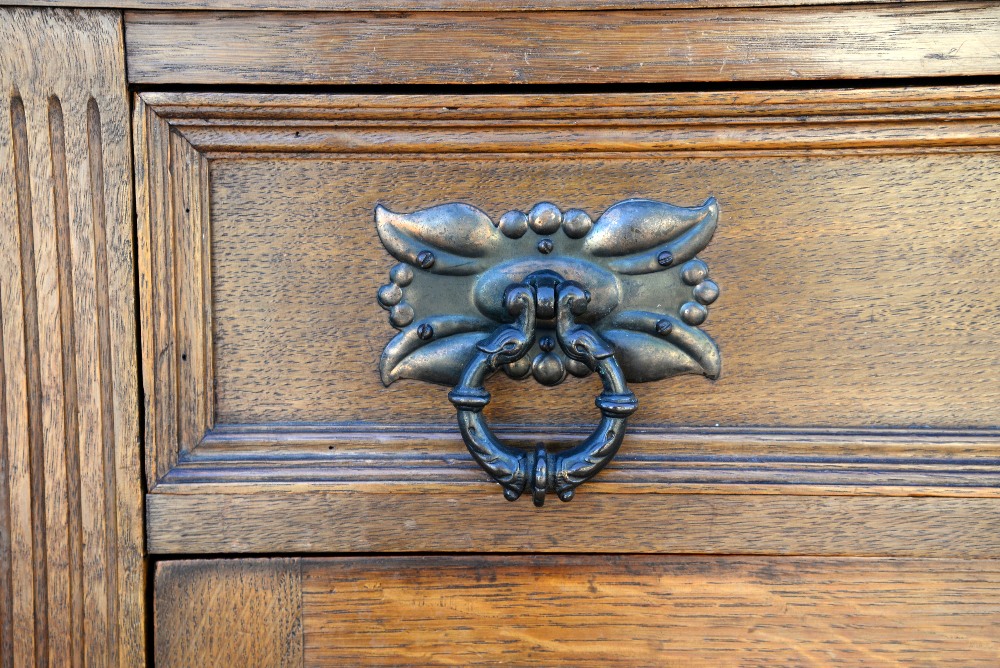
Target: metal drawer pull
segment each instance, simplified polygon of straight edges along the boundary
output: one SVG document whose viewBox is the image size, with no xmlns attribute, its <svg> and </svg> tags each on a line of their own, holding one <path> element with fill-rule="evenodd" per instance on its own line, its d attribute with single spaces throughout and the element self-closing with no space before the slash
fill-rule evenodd
<svg viewBox="0 0 1000 668">
<path fill-rule="evenodd" d="M 510 211 L 494 223 L 483 211 L 462 203 L 445 204 L 407 214 L 396 214 L 379 205 L 375 212 L 377 230 L 385 248 L 400 262 L 390 270 L 390 283 L 379 289 L 378 300 L 400 333 L 388 343 L 380 359 L 380 372 L 385 386 L 404 378 L 455 386 L 448 397 L 458 410 L 458 423 L 468 449 L 482 468 L 503 487 L 505 497 L 513 501 L 530 488 L 535 505 L 542 505 L 548 491 L 569 502 L 576 487 L 597 474 L 614 457 L 624 438 L 627 419 L 639 404 L 626 382 L 648 382 L 686 373 L 697 373 L 715 379 L 721 371 L 721 356 L 715 342 L 699 329 L 720 289 L 708 276 L 708 265 L 695 257 L 710 241 L 718 223 L 718 204 L 711 198 L 700 207 L 684 208 L 649 200 L 632 199 L 613 205 L 595 221 L 580 209 L 561 210 L 549 203 L 538 204 L 527 213 Z M 518 380 L 531 376 L 544 385 L 558 385 L 569 375 L 581 377 L 597 372 L 604 388 L 595 401 L 603 419 L 589 437 L 573 448 L 551 453 L 541 443 L 532 451 L 503 444 L 493 433 L 481 412 L 492 397 L 483 384 L 497 369 Z"/>
</svg>

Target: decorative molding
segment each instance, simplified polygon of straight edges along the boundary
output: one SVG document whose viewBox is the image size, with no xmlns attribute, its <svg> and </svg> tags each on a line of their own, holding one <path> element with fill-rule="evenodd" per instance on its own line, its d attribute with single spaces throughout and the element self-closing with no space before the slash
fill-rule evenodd
<svg viewBox="0 0 1000 668">
<path fill-rule="evenodd" d="M 1000 498 L 1000 432 L 991 430 L 841 429 L 712 428 L 635 428 L 629 429 L 628 446 L 587 490 L 593 493 L 719 493 L 734 494 L 775 493 L 797 495 L 973 496 Z M 461 437 L 453 425 L 426 425 L 417 429 L 345 425 L 218 425 L 161 480 L 156 492 L 171 493 L 210 489 L 221 494 L 244 493 L 262 483 L 308 484 L 316 489 L 352 491 L 407 484 L 412 492 L 445 491 L 452 485 L 492 487 L 463 446 Z M 495 430 L 507 443 L 531 449 L 540 440 L 555 446 L 574 444 L 589 433 L 589 427 L 557 428 L 505 426 Z"/>
<path fill-rule="evenodd" d="M 996 151 L 1000 145 L 1000 101 L 993 86 L 910 89 L 873 89 L 798 91 L 744 91 L 733 93 L 702 93 L 573 95 L 574 106 L 565 96 L 547 95 L 408 96 L 404 95 L 272 95 L 228 93 L 141 93 L 140 102 L 206 157 L 312 157 L 318 154 L 353 154 L 405 156 L 494 156 L 498 154 L 572 154 L 575 159 L 631 158 L 637 153 L 684 156 L 817 155 L 819 151 L 898 153 L 980 150 Z"/>
<path fill-rule="evenodd" d="M 146 392 L 146 449 L 148 486 L 154 487 L 158 478 L 171 469 L 180 457 L 197 445 L 214 423 L 211 310 L 208 160 L 140 98 L 134 112 L 139 263 L 140 313 L 143 330 L 143 375 Z"/>
<path fill-rule="evenodd" d="M 121 18 L 118 12 L 0 8 L 0 87 L 4 92 L 0 129 L 0 289 L 2 328 L 0 336 L 0 477 L 0 655 L 15 665 L 69 664 L 137 666 L 145 662 L 143 530 L 134 319 L 130 148 Z"/>
</svg>

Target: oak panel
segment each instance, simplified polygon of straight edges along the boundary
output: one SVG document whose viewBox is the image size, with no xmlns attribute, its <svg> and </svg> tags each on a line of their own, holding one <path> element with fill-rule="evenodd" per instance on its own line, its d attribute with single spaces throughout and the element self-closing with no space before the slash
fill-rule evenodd
<svg viewBox="0 0 1000 668">
<path fill-rule="evenodd" d="M 20 0 L 19 4 L 29 6 L 58 6 L 142 9 L 213 10 L 300 11 L 304 10 L 325 11 L 404 11 L 410 12 L 433 11 L 512 11 L 636 9 L 740 7 L 760 7 L 829 4 L 829 0 Z M 839 4 L 867 4 L 927 2 L 935 0 L 840 0 Z"/>
<path fill-rule="evenodd" d="M 963 531 L 996 520 L 998 350 L 993 222 L 1000 212 L 992 191 L 1000 126 L 995 86 L 953 86 L 944 88 L 605 95 L 313 95 L 141 93 L 136 108 L 140 258 L 148 428 L 150 548 L 156 552 L 521 549 L 519 539 L 496 529 L 512 516 L 539 528 L 550 550 L 688 551 L 838 554 L 995 555 L 991 536 Z M 723 225 L 706 255 L 724 292 L 706 326 L 722 345 L 725 375 L 715 383 L 684 377 L 666 385 L 636 386 L 642 406 L 618 461 L 588 487 L 590 501 L 541 515 L 500 501 L 457 439 L 444 389 L 404 382 L 382 388 L 376 359 L 392 332 L 373 297 L 392 263 L 377 240 L 370 213 L 378 201 L 403 211 L 457 198 L 472 201 L 494 215 L 545 199 L 598 212 L 620 197 L 646 195 L 688 204 L 714 194 L 723 202 Z M 495 379 L 490 417 L 513 443 L 561 445 L 581 437 L 592 418 L 593 379 L 549 389 Z M 599 541 L 556 536 L 565 517 L 590 528 Z M 733 519 L 723 539 L 712 533 L 711 513 L 718 498 Z M 682 526 L 666 529 L 661 517 L 689 505 L 699 510 Z M 433 519 L 459 508 L 468 534 Z M 757 525 L 784 537 L 761 540 Z M 844 514 L 825 518 L 826 501 Z M 832 495 L 893 497 L 846 500 Z"/>
<path fill-rule="evenodd" d="M 723 377 L 715 383 L 694 376 L 634 387 L 641 406 L 631 424 L 826 426 L 866 425 L 993 426 L 1000 420 L 1000 366 L 991 363 L 1000 349 L 999 282 L 992 263 L 1000 249 L 994 230 L 1000 203 L 989 195 L 1000 161 L 992 154 L 702 159 L 569 156 L 427 159 L 218 159 L 212 163 L 213 299 L 217 423 L 301 422 L 442 423 L 453 419 L 446 389 L 406 380 L 383 389 L 377 373 L 378 355 L 394 333 L 373 295 L 393 264 L 377 240 L 370 218 L 377 201 L 394 210 L 412 210 L 454 200 L 474 203 L 496 219 L 505 211 L 549 200 L 597 213 L 625 197 L 649 196 L 689 206 L 715 195 L 722 209 L 719 231 L 703 256 L 724 293 L 704 326 L 723 350 Z M 498 377 L 491 381 L 490 419 L 496 423 L 586 424 L 595 420 L 592 397 L 599 392 L 597 379 L 571 380 L 551 390 Z"/>
<path fill-rule="evenodd" d="M 0 8 L 0 88 L 3 92 L 0 120 L 0 493 L 0 662 L 4 665 L 46 665 L 139 666 L 145 661 L 143 537 L 133 293 L 131 164 L 121 16 L 117 12 Z"/>
<path fill-rule="evenodd" d="M 551 502 L 539 509 L 526 502 L 508 503 L 494 484 L 431 486 L 405 482 L 392 485 L 355 485 L 355 491 L 325 491 L 315 484 L 259 485 L 257 489 L 160 485 L 147 499 L 149 552 L 181 554 L 307 552 L 551 552 L 929 556 L 1000 557 L 1000 498 L 943 498 L 907 496 L 798 496 L 779 493 L 731 494 L 709 488 L 705 493 L 593 493 L 584 488 L 570 504 Z"/>
<path fill-rule="evenodd" d="M 821 665 L 994 666 L 1000 659 L 1000 641 L 994 631 L 1000 622 L 1000 565 L 994 561 L 718 557 L 560 556 L 508 556 L 302 560 L 302 600 L 305 637 L 304 665 L 493 665 L 498 663 L 589 666 L 652 666 L 673 665 L 738 666 Z"/>
<path fill-rule="evenodd" d="M 650 83 L 923 77 L 957 75 L 1000 74 L 1000 10 L 994 2 L 919 5 L 776 8 L 766 10 L 738 9 L 492 13 L 487 12 L 361 13 L 127 12 L 129 80 L 136 83 L 239 84 Z"/>
<path fill-rule="evenodd" d="M 162 562 L 157 565 L 155 580 L 155 664 L 163 668 L 228 668 L 232 666 L 253 666 L 259 668 L 290 668 L 302 665 L 301 584 L 300 565 L 298 559 L 247 559 L 243 560 L 177 561 Z"/>
</svg>

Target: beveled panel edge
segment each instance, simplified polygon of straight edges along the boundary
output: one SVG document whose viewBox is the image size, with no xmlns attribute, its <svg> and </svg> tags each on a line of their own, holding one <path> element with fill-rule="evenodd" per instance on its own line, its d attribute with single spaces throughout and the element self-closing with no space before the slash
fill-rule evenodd
<svg viewBox="0 0 1000 668">
<path fill-rule="evenodd" d="M 883 152 L 993 150 L 1000 144 L 1000 90 L 995 86 L 949 86 L 914 89 L 888 89 L 658 93 L 556 96 L 552 95 L 371 95 L 263 95 L 232 93 L 140 93 L 141 104 L 208 159 L 246 157 L 305 158 L 315 154 L 482 154 L 575 153 L 587 158 L 644 153 L 691 155 L 736 155 L 772 151 L 787 155 L 811 155 L 819 151 Z"/>
<path fill-rule="evenodd" d="M 630 429 L 619 457 L 589 486 L 588 493 L 613 494 L 745 494 L 1000 497 L 1000 430 L 708 428 L 636 428 Z M 378 427 L 365 425 L 220 425 L 189 451 L 150 489 L 153 494 L 238 494 L 258 491 L 263 485 L 275 490 L 346 491 L 372 493 L 452 494 L 493 487 L 473 461 L 453 427 L 432 425 Z M 542 441 L 555 446 L 575 444 L 589 429 L 581 428 L 509 427 L 496 429 L 505 442 L 529 448 Z"/>
<path fill-rule="evenodd" d="M 930 3 L 916 11 L 905 5 L 858 5 L 772 8 L 765 11 L 751 8 L 499 13 L 482 12 L 396 13 L 387 12 L 289 13 L 126 11 L 128 80 L 136 84 L 299 85 L 416 84 L 621 84 L 890 78 L 1000 75 L 1000 9 L 993 3 Z M 248 45 L 268 43 L 267 58 Z"/>
<path fill-rule="evenodd" d="M 137 97 L 133 113 L 136 194 L 137 250 L 143 386 L 145 390 L 145 448 L 147 488 L 152 488 L 188 448 L 194 447 L 214 424 L 214 383 L 212 353 L 211 264 L 209 223 L 210 207 L 207 158 L 170 127 L 169 123 Z"/>
</svg>

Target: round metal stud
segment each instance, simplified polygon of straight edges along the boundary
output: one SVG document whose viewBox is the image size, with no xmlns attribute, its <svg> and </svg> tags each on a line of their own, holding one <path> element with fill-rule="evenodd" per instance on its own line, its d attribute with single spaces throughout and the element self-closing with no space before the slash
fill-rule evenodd
<svg viewBox="0 0 1000 668">
<path fill-rule="evenodd" d="M 707 264 L 701 260 L 697 259 L 693 259 L 685 264 L 681 270 L 682 280 L 689 285 L 696 285 L 706 279 L 709 274 L 709 270 Z"/>
<path fill-rule="evenodd" d="M 668 335 L 673 329 L 673 325 L 670 320 L 662 319 L 656 322 L 656 330 L 657 334 L 664 336 Z"/>
<path fill-rule="evenodd" d="M 548 254 L 552 252 L 554 248 L 554 244 L 551 239 L 544 239 L 538 242 L 537 247 L 538 251 L 543 254 Z"/>
<path fill-rule="evenodd" d="M 407 302 L 403 302 L 391 308 L 389 318 L 391 324 L 395 327 L 399 328 L 404 327 L 412 323 L 414 316 L 413 308 Z"/>
<path fill-rule="evenodd" d="M 559 227 L 562 221 L 562 214 L 558 208 L 553 204 L 546 202 L 542 202 L 535 205 L 528 214 L 528 224 L 537 234 L 550 234 L 556 231 Z"/>
<path fill-rule="evenodd" d="M 402 299 L 402 291 L 398 284 L 391 283 L 381 287 L 378 291 L 377 298 L 380 305 L 385 309 L 389 309 L 398 304 Z"/>
<path fill-rule="evenodd" d="M 429 269 L 435 264 L 435 258 L 432 252 L 427 250 L 425 250 L 418 253 L 416 257 L 417 264 L 423 269 Z"/>
<path fill-rule="evenodd" d="M 700 304 L 708 305 L 712 303 L 718 298 L 720 293 L 719 286 L 714 282 L 710 280 L 705 280 L 694 287 L 693 292 L 695 298 Z"/>
<path fill-rule="evenodd" d="M 552 353 L 544 353 L 536 356 L 532 362 L 532 373 L 535 379 L 540 383 L 547 386 L 553 386 L 559 384 L 565 378 L 566 370 L 559 357 Z"/>
<path fill-rule="evenodd" d="M 591 218 L 585 211 L 578 209 L 570 209 L 564 213 L 562 227 L 565 234 L 572 239 L 578 239 L 583 237 L 593 228 L 593 222 Z"/>
<path fill-rule="evenodd" d="M 503 371 L 511 378 L 517 380 L 523 379 L 530 375 L 532 370 L 532 364 L 529 358 L 525 356 L 512 363 L 507 364 L 502 367 Z"/>
<path fill-rule="evenodd" d="M 539 348 L 544 352 L 551 352 L 555 347 L 555 342 L 553 338 L 548 336 L 544 336 L 539 341 Z"/>
<path fill-rule="evenodd" d="M 514 210 L 506 213 L 501 216 L 498 227 L 502 234 L 508 238 L 515 239 L 522 237 L 528 230 L 528 217 L 521 211 Z"/>
<path fill-rule="evenodd" d="M 419 338 L 423 340 L 429 340 L 433 337 L 434 333 L 433 327 L 429 324 L 425 323 L 420 325 L 417 329 L 417 333 Z"/>
<path fill-rule="evenodd" d="M 391 282 L 401 287 L 406 287 L 412 282 L 414 274 L 411 266 L 405 263 L 399 263 L 392 268 L 389 275 Z"/>
<path fill-rule="evenodd" d="M 672 265 L 674 260 L 673 254 L 669 251 L 664 250 L 657 255 L 657 261 L 659 265 L 664 267 L 668 267 Z"/>
<path fill-rule="evenodd" d="M 582 378 L 589 375 L 593 372 L 585 363 L 571 359 L 567 359 L 564 365 L 568 372 L 574 376 Z"/>
<path fill-rule="evenodd" d="M 687 323 L 696 326 L 702 324 L 706 319 L 708 315 L 708 310 L 703 305 L 693 302 L 687 302 L 680 307 L 680 317 Z"/>
</svg>

